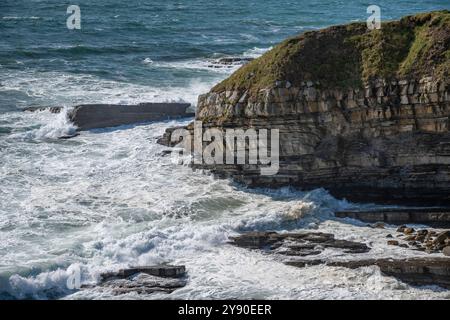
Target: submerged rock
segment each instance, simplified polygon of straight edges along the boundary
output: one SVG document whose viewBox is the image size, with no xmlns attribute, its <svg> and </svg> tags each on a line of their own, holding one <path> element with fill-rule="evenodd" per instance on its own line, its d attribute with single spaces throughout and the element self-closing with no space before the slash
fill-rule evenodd
<svg viewBox="0 0 450 320">
<path fill-rule="evenodd" d="M 154 276 L 144 273 L 138 273 L 123 279 L 114 279 L 104 282 L 99 285 L 99 289 L 108 289 L 112 291 L 112 293 L 116 295 L 132 293 L 145 294 L 149 294 L 157 292 L 170 293 L 186 285 L 186 280 L 174 278 L 163 278 Z"/>
</svg>

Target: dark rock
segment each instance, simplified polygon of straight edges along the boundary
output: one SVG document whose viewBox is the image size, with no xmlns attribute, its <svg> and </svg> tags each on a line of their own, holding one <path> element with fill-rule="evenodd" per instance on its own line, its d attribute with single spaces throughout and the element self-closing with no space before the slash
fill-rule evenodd
<svg viewBox="0 0 450 320">
<path fill-rule="evenodd" d="M 389 245 L 398 246 L 399 244 L 399 242 L 395 240 L 391 240 L 387 241 L 388 246 Z"/>
<path fill-rule="evenodd" d="M 245 64 L 255 59 L 250 57 L 246 58 L 242 57 L 226 57 L 215 60 L 217 61 L 215 62 L 223 65 L 236 65 L 236 64 L 240 65 Z"/>
<path fill-rule="evenodd" d="M 102 281 L 106 281 L 112 279 L 124 279 L 139 273 L 143 273 L 159 277 L 174 278 L 181 277 L 185 275 L 186 271 L 184 266 L 178 266 L 163 265 L 159 266 L 135 267 L 126 269 L 122 269 L 116 272 L 102 274 L 101 277 Z"/>
<path fill-rule="evenodd" d="M 63 140 L 65 140 L 73 138 L 80 135 L 78 134 L 80 133 L 74 133 L 74 134 L 62 136 L 60 137 L 58 137 L 58 139 Z"/>
<path fill-rule="evenodd" d="M 446 231 L 439 233 L 433 242 L 435 244 L 440 244 L 438 245 L 444 244 L 446 240 L 450 238 L 450 231 Z"/>
<path fill-rule="evenodd" d="M 163 157 L 164 157 L 171 154 L 172 152 L 172 150 L 164 150 L 160 152 L 159 155 Z"/>
<path fill-rule="evenodd" d="M 289 265 L 299 267 L 304 267 L 310 265 L 324 264 L 329 266 L 350 268 L 353 269 L 368 266 L 375 265 L 379 267 L 382 273 L 396 278 L 407 283 L 418 285 L 438 285 L 446 288 L 450 288 L 450 258 L 411 258 L 409 259 L 369 259 L 361 260 L 341 261 L 311 260 L 297 260 L 285 262 Z"/>
<path fill-rule="evenodd" d="M 389 234 L 385 237 L 388 238 L 393 238 L 392 234 Z"/>
<path fill-rule="evenodd" d="M 134 292 L 140 294 L 149 294 L 157 292 L 171 293 L 173 291 L 186 285 L 186 278 L 185 280 L 186 271 L 184 266 L 176 266 L 163 265 L 159 266 L 137 267 L 126 269 L 122 269 L 116 272 L 105 273 L 101 275 L 101 281 L 99 285 L 92 287 L 98 290 L 108 289 L 112 291 L 112 293 L 117 295 L 130 293 Z"/>
<path fill-rule="evenodd" d="M 443 254 L 446 256 L 450 256 L 450 246 L 446 246 L 443 250 Z"/>
<path fill-rule="evenodd" d="M 360 220 L 366 222 L 370 222 L 383 221 L 392 224 L 401 224 L 408 223 L 425 224 L 437 227 L 448 227 L 450 224 L 450 208 L 444 207 L 440 208 L 432 207 L 430 208 L 404 208 L 386 209 L 366 211 L 344 211 L 336 212 L 335 216 L 339 218 L 351 218 Z M 404 232 L 407 227 L 408 226 L 402 225 L 397 229 L 397 232 Z"/>
<path fill-rule="evenodd" d="M 24 109 L 23 110 L 23 111 L 30 112 L 47 111 L 48 111 L 51 113 L 57 114 L 60 113 L 63 108 L 64 107 L 29 107 Z"/>
<path fill-rule="evenodd" d="M 365 244 L 351 241 L 334 239 L 334 235 L 325 233 L 314 232 L 290 233 L 281 234 L 273 232 L 253 232 L 234 237 L 230 237 L 231 243 L 237 246 L 254 249 L 263 249 L 267 251 L 284 255 L 297 256 L 319 255 L 325 248 L 330 248 L 341 249 L 345 253 L 364 253 L 370 251 L 370 248 Z"/>
<path fill-rule="evenodd" d="M 417 235 L 421 237 L 423 236 L 424 237 L 428 234 L 428 230 L 424 229 L 423 230 L 419 230 L 417 231 Z"/>
<path fill-rule="evenodd" d="M 381 229 L 385 229 L 385 224 L 381 222 L 376 222 L 376 223 L 369 225 L 371 228 Z"/>
<path fill-rule="evenodd" d="M 188 117 L 189 115 L 186 110 L 191 104 L 179 103 L 143 103 L 136 105 L 107 105 L 97 104 L 76 106 L 69 116 L 79 130 L 86 130 L 98 128 L 102 128 L 133 124 L 151 121 L 156 121 Z"/>
</svg>

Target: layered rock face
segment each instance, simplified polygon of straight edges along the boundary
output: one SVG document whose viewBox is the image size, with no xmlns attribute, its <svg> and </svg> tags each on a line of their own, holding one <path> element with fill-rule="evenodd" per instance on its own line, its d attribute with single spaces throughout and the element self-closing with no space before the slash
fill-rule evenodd
<svg viewBox="0 0 450 320">
<path fill-rule="evenodd" d="M 257 165 L 224 165 L 204 166 L 220 176 L 229 176 L 246 185 L 276 187 L 289 185 L 305 189 L 324 187 L 336 196 L 355 201 L 370 201 L 387 203 L 450 205 L 450 95 L 449 91 L 450 49 L 450 11 L 441 11 L 404 18 L 399 21 L 383 24 L 381 30 L 370 31 L 362 24 L 333 27 L 315 32 L 309 32 L 284 42 L 262 57 L 251 62 L 206 94 L 199 97 L 196 117 L 207 128 L 279 129 L 280 135 L 280 170 L 276 176 L 262 176 Z"/>
</svg>

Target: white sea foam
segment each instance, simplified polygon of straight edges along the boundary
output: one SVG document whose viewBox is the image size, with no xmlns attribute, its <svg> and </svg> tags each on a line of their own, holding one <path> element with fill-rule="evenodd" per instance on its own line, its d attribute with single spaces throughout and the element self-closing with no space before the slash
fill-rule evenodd
<svg viewBox="0 0 450 320">
<path fill-rule="evenodd" d="M 387 247 L 385 236 L 396 228 L 388 225 L 386 229 L 371 229 L 356 221 L 334 219 L 332 213 L 337 210 L 353 208 L 357 205 L 335 199 L 322 189 L 302 193 L 291 188 L 251 190 L 237 187 L 226 180 L 216 180 L 207 173 L 172 164 L 170 157 L 159 156 L 165 148 L 155 142 L 168 126 L 187 125 L 187 121 L 174 121 L 85 132 L 73 140 L 54 140 L 60 136 L 72 134 L 75 129 L 67 119 L 67 108 L 61 114 L 56 115 L 46 111 L 33 113 L 6 113 L 0 115 L 0 123 L 7 123 L 12 132 L 0 140 L 1 165 L 0 171 L 0 252 L 3 261 L 0 270 L 0 297 L 6 295 L 18 298 L 114 298 L 111 292 L 93 289 L 71 290 L 66 285 L 72 270 L 80 268 L 81 284 L 97 283 L 100 273 L 134 265 L 148 265 L 166 262 L 186 265 L 189 277 L 187 286 L 170 295 L 156 294 L 144 298 L 169 298 L 191 299 L 195 298 L 302 299 L 423 299 L 450 299 L 449 292 L 433 288 L 414 288 L 381 274 L 378 268 L 371 267 L 354 270 L 318 266 L 301 269 L 287 266 L 272 257 L 227 244 L 228 237 L 245 231 L 262 230 L 291 231 L 311 229 L 335 234 L 337 238 L 365 242 L 373 249 L 364 257 L 385 256 L 407 257 L 412 253 L 399 247 Z M 198 94 L 208 91 L 211 83 L 195 81 L 185 88 L 156 88 L 104 80 L 91 76 L 23 71 L 7 75 L 0 90 L 20 90 L 43 105 L 73 104 L 91 102 L 118 103 L 134 103 L 146 101 L 187 101 L 195 104 Z M 354 257 L 337 250 L 327 249 L 317 257 L 325 259 L 348 259 Z M 244 53 L 244 57 L 257 57 L 269 49 L 255 48 Z M 129 298 L 139 297 L 130 293 Z"/>
<path fill-rule="evenodd" d="M 7 91 L 19 91 L 23 92 L 35 102 L 42 106 L 63 105 L 71 106 L 83 103 L 117 103 L 131 104 L 143 102 L 188 102 L 196 106 L 198 95 L 207 92 L 216 81 L 212 80 L 206 82 L 199 79 L 194 79 L 185 87 L 152 87 L 141 85 L 102 79 L 91 75 L 82 75 L 54 72 L 47 72 L 43 73 L 31 70 L 26 71 L 12 72 L 4 75 L 0 89 L 0 93 Z M 27 107 L 26 101 L 20 106 Z"/>
<path fill-rule="evenodd" d="M 244 52 L 243 56 L 246 57 L 257 58 L 273 48 L 274 47 L 265 48 L 261 48 L 255 47 L 253 48 L 248 50 Z"/>
<path fill-rule="evenodd" d="M 41 111 L 37 112 L 35 117 L 31 117 L 37 122 L 36 125 L 39 125 L 39 128 L 11 134 L 9 138 L 13 139 L 32 140 L 36 140 L 57 139 L 63 137 L 71 136 L 75 134 L 77 128 L 69 119 L 68 114 L 71 108 L 65 107 L 67 108 L 63 108 L 59 114 L 51 114 L 47 111 Z M 31 123 L 27 123 L 28 127 Z"/>
<path fill-rule="evenodd" d="M 334 210 L 352 208 L 353 204 L 335 199 L 322 189 L 306 192 L 297 191 L 290 188 L 249 190 L 236 187 L 225 180 L 216 180 L 207 174 L 172 164 L 169 157 L 157 156 L 165 148 L 154 141 L 168 126 L 183 125 L 188 122 L 167 122 L 116 130 L 100 130 L 84 133 L 75 139 L 55 144 L 44 142 L 19 141 L 3 144 L 0 195 L 0 250 L 4 267 L 0 271 L 0 290 L 18 298 L 112 298 L 111 293 L 87 289 L 75 293 L 67 288 L 68 268 L 81 268 L 81 284 L 90 284 L 98 281 L 100 273 L 134 265 L 149 265 L 165 262 L 186 265 L 189 275 L 188 285 L 169 296 L 157 294 L 145 298 L 267 298 L 282 299 L 313 298 L 323 299 L 330 298 L 449 298 L 448 292 L 432 289 L 416 289 L 380 274 L 376 267 L 353 270 L 320 266 L 301 269 L 286 266 L 270 256 L 231 246 L 226 243 L 229 236 L 248 230 L 276 230 L 280 232 L 309 228 L 335 233 L 338 238 L 367 242 L 373 249 L 367 256 L 409 255 L 400 248 L 386 250 L 385 235 L 395 229 L 369 229 L 351 221 L 345 222 L 334 220 L 331 214 Z M 319 257 L 344 258 L 340 251 L 328 250 Z M 42 117 L 43 113 L 21 115 L 25 117 Z"/>
</svg>

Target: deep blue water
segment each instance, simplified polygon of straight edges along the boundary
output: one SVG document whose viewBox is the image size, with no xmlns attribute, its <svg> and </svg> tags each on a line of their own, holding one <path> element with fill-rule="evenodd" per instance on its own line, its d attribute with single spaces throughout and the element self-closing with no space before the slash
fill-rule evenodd
<svg viewBox="0 0 450 320">
<path fill-rule="evenodd" d="M 54 105 L 87 102 L 115 101 L 132 102 L 139 100 L 190 100 L 195 103 L 196 95 L 224 77 L 229 73 L 208 68 L 208 60 L 224 56 L 256 55 L 287 37 L 312 29 L 354 21 L 363 21 L 367 18 L 366 7 L 373 2 L 357 0 L 349 1 L 288 0 L 266 1 L 211 0 L 181 1 L 102 0 L 98 1 L 80 0 L 73 3 L 81 6 L 82 30 L 68 30 L 66 24 L 68 3 L 55 0 L 1 0 L 0 5 L 0 92 L 0 112 L 33 105 Z M 382 19 L 387 20 L 422 11 L 449 8 L 449 1 L 436 0 L 426 1 L 384 1 L 375 1 L 382 8 Z M 156 92 L 153 96 L 142 94 L 146 86 Z M 98 95 L 91 93 L 83 96 L 83 91 L 99 91 Z M 139 86 L 139 90 L 134 87 L 124 88 L 129 85 Z M 120 86 L 120 90 L 114 91 L 114 86 Z"/>
</svg>

